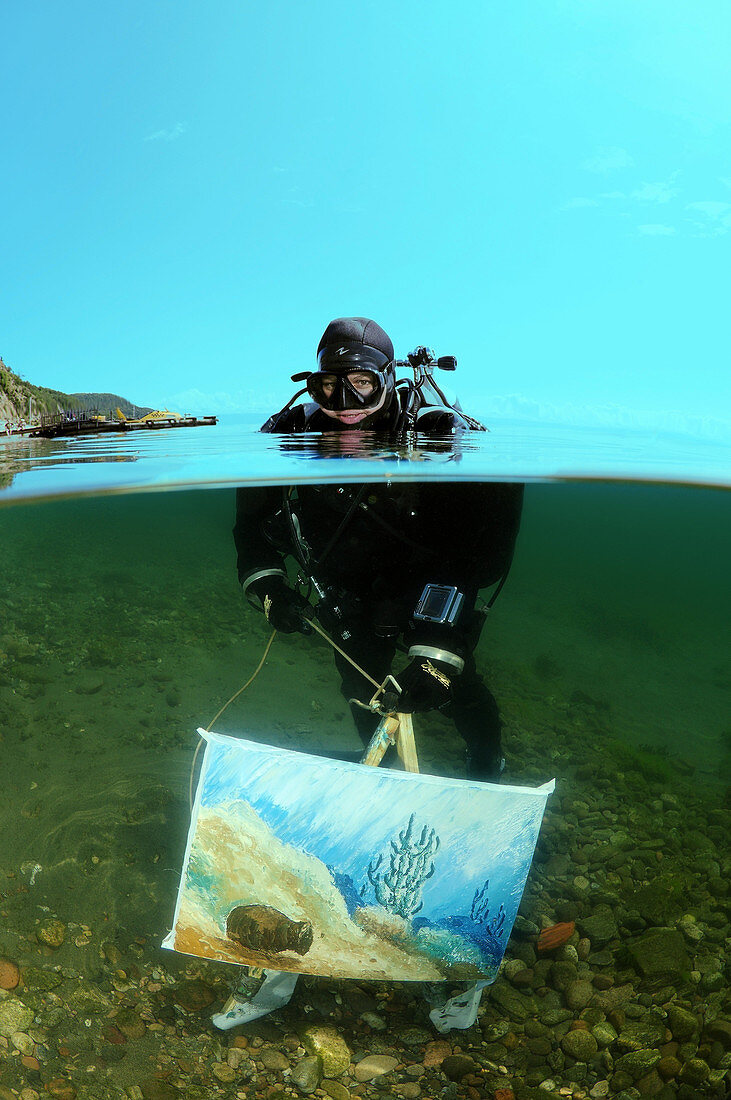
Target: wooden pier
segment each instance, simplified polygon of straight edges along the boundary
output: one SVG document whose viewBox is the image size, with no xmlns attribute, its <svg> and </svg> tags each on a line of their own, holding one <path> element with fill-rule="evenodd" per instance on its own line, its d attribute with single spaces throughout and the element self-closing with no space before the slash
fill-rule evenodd
<svg viewBox="0 0 731 1100">
<path fill-rule="evenodd" d="M 90 434 L 121 433 L 140 430 L 148 431 L 201 426 L 213 426 L 217 424 L 217 416 L 197 417 L 193 416 L 161 415 L 157 417 L 137 420 L 117 419 L 110 419 L 85 412 L 74 414 L 57 414 L 42 416 L 40 424 L 26 428 L 23 434 L 33 437 L 54 438 L 72 437 Z"/>
</svg>

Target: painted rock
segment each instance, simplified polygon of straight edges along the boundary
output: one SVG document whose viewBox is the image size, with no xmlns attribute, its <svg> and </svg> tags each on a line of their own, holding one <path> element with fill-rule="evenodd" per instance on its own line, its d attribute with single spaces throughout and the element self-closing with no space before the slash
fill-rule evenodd
<svg viewBox="0 0 731 1100">
<path fill-rule="evenodd" d="M 228 915 L 226 927 L 228 936 L 246 948 L 266 953 L 277 953 L 289 950 L 294 951 L 302 955 L 306 954 L 313 942 L 313 930 L 310 921 L 294 921 L 274 908 L 263 905 L 248 905 L 235 907 Z"/>
</svg>

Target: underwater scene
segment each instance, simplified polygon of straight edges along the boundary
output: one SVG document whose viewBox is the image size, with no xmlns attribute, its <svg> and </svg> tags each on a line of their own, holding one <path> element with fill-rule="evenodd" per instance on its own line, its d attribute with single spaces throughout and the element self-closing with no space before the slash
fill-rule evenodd
<svg viewBox="0 0 731 1100">
<path fill-rule="evenodd" d="M 436 1034 L 420 981 L 306 976 L 285 1008 L 224 1034 L 209 1019 L 227 1001 L 241 968 L 160 947 L 173 928 L 197 773 L 191 776 L 200 728 L 309 757 L 357 754 L 362 748 L 327 643 L 317 635 L 277 634 L 256 679 L 219 714 L 259 667 L 272 630 L 243 597 L 236 573 L 234 489 L 210 488 L 12 503 L 0 508 L 0 838 L 0 1098 L 128 1098 L 321 1096 L 486 1098 L 725 1097 L 731 1068 L 731 999 L 728 976 L 730 890 L 731 658 L 728 643 L 730 516 L 726 490 L 661 483 L 538 481 L 527 484 L 514 564 L 475 650 L 477 666 L 498 701 L 503 723 L 504 787 L 539 788 L 555 778 L 499 975 L 484 993 L 477 1021 L 467 1030 Z M 465 744 L 445 714 L 416 714 L 414 724 L 421 772 L 453 781 L 466 777 Z M 433 849 L 429 823 L 406 801 L 396 831 Z M 388 755 L 385 764 L 403 785 L 410 781 Z M 293 929 L 291 943 L 305 947 L 308 929 Z M 372 903 L 380 867 L 372 865 Z"/>
</svg>

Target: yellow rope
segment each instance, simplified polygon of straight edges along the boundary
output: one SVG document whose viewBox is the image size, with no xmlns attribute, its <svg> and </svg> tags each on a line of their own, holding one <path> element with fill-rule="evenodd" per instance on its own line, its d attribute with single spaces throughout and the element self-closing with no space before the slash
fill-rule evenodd
<svg viewBox="0 0 731 1100">
<path fill-rule="evenodd" d="M 225 703 L 211 720 L 205 731 L 209 732 L 212 726 L 228 707 L 232 703 L 246 690 L 260 672 L 265 662 L 277 632 L 273 630 L 260 661 L 256 669 L 252 675 L 242 687 Z M 197 758 L 203 742 L 202 737 L 197 745 L 191 767 L 189 786 L 189 808 L 192 813 L 193 801 L 193 779 Z"/>
<path fill-rule="evenodd" d="M 228 707 L 232 703 L 246 690 L 260 672 L 265 662 L 277 631 L 275 628 L 272 632 L 258 666 L 250 678 L 220 709 L 206 728 L 206 732 L 210 731 L 212 726 Z M 308 620 L 311 626 L 358 671 L 377 689 L 382 686 L 374 679 L 361 667 L 340 647 L 332 639 L 314 620 Z M 192 813 L 193 801 L 193 777 L 198 756 L 204 738 L 200 738 L 196 748 L 191 767 L 189 786 L 189 808 Z"/>
<path fill-rule="evenodd" d="M 277 631 L 273 630 L 258 666 L 250 678 L 224 705 L 216 714 L 206 728 L 209 732 L 213 724 L 229 706 L 233 702 L 243 693 L 253 681 L 259 673 L 267 657 Z"/>
<path fill-rule="evenodd" d="M 339 647 L 319 625 L 315 621 L 310 619 L 309 624 L 336 650 L 358 671 L 374 686 L 378 689 L 381 685 L 374 679 L 347 654 L 343 649 Z"/>
</svg>

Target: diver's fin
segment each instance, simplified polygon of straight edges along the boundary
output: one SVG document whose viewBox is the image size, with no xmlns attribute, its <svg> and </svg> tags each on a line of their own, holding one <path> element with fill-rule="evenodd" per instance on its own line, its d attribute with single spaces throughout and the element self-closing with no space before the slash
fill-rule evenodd
<svg viewBox="0 0 731 1100">
<path fill-rule="evenodd" d="M 483 989 L 490 983 L 484 979 L 471 985 L 467 989 L 434 1008 L 429 1012 L 429 1016 L 436 1029 L 443 1034 L 454 1028 L 461 1029 L 469 1028 L 475 1023 Z"/>
<path fill-rule="evenodd" d="M 220 1012 L 212 1015 L 211 1020 L 214 1026 L 222 1030 L 228 1030 L 266 1015 L 288 1003 L 293 994 L 299 974 L 266 969 L 264 973 L 264 980 L 255 994 L 247 999 L 242 999 L 241 990 L 237 987 L 227 1001 Z"/>
</svg>

